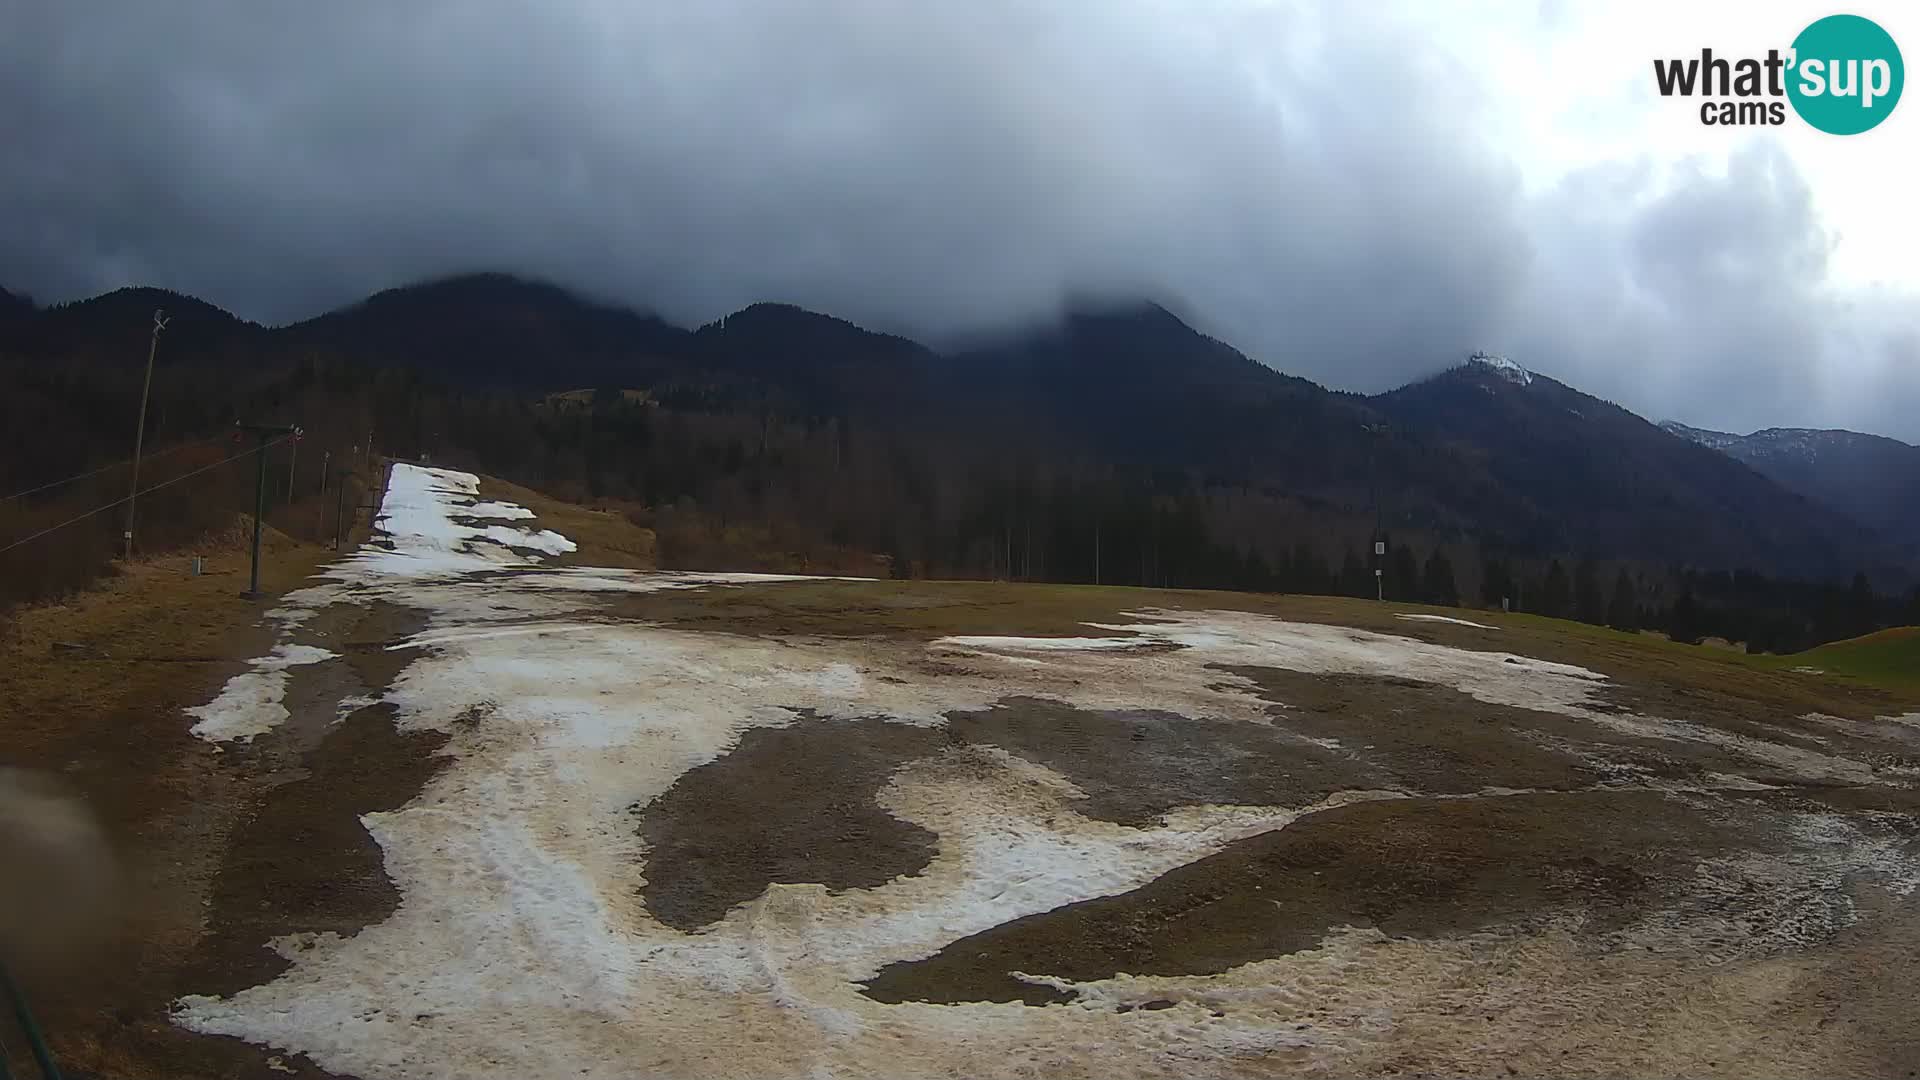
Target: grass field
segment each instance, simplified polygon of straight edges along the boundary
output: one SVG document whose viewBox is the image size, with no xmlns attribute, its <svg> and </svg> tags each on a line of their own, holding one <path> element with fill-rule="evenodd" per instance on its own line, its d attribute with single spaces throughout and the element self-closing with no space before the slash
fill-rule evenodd
<svg viewBox="0 0 1920 1080">
<path fill-rule="evenodd" d="M 1875 685 L 1909 691 L 1920 690 L 1920 627 L 1900 627 L 1818 647 L 1789 658 L 1796 666 L 1813 667 Z"/>
</svg>

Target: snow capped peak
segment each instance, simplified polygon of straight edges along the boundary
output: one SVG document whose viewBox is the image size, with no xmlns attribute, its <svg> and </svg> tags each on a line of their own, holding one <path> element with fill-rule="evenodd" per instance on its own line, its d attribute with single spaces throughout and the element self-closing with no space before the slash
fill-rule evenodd
<svg viewBox="0 0 1920 1080">
<path fill-rule="evenodd" d="M 1530 385 L 1534 374 L 1527 369 L 1505 357 L 1476 351 L 1469 359 L 1469 363 L 1486 367 L 1502 378 L 1519 385 Z"/>
<path fill-rule="evenodd" d="M 1712 449 L 1727 452 L 1745 440 L 1743 436 L 1712 430 L 1696 428 L 1673 420 L 1660 421 L 1658 426 L 1668 433 Z"/>
</svg>

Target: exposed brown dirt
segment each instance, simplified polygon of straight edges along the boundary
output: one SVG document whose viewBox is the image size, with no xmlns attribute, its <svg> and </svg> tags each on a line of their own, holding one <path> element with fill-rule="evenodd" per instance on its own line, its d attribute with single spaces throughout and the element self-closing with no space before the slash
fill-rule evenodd
<svg viewBox="0 0 1920 1080">
<path fill-rule="evenodd" d="M 684 774 L 669 791 L 641 810 L 639 829 L 649 848 L 645 902 L 659 919 L 683 930 L 709 924 L 774 883 L 820 883 L 832 888 L 870 887 L 924 869 L 935 851 L 933 835 L 880 809 L 875 797 L 900 766 L 953 745 L 989 744 L 1057 769 L 1089 795 L 1076 809 L 1095 818 L 1138 826 L 1177 806 L 1208 802 L 1291 805 L 1309 804 L 1336 790 L 1368 785 L 1378 773 L 1271 727 L 1201 720 L 1147 711 L 1097 712 L 1034 699 L 1011 699 L 985 710 L 952 713 L 944 730 L 879 720 L 821 721 L 802 716 L 793 727 L 750 730 L 730 753 Z"/>
<path fill-rule="evenodd" d="M 138 905 L 110 962 L 34 992 L 59 1054 L 77 1076 L 276 1078 L 266 1050 L 172 1028 L 164 1007 L 180 993 L 226 992 L 259 982 L 284 966 L 262 943 L 290 930 L 353 930 L 381 917 L 397 899 L 357 815 L 400 805 L 433 774 L 437 736 L 400 737 L 378 707 L 337 722 L 336 701 L 388 685 L 414 652 L 385 648 L 420 626 L 406 609 L 341 607 L 320 613 L 296 637 L 346 658 L 290 672 L 288 725 L 250 747 L 216 751 L 187 735 L 180 708 L 203 702 L 272 641 L 234 592 L 245 561 L 217 553 L 215 576 L 191 579 L 171 568 L 141 567 L 61 610 L 23 614 L 19 637 L 0 646 L 0 763 L 62 772 L 107 823 Z M 639 821 L 650 847 L 647 905 L 681 928 L 704 926 L 777 880 L 863 888 L 924 866 L 938 838 L 886 814 L 873 799 L 896 768 L 954 742 L 996 745 L 1060 771 L 1090 796 L 1075 808 L 1106 820 L 1139 825 L 1171 806 L 1211 801 L 1304 805 L 1335 789 L 1364 786 L 1466 792 L 1488 787 L 1567 788 L 1597 781 L 1568 746 L 1591 745 L 1667 779 L 1761 769 L 1716 747 L 1612 736 L 1569 718 L 1487 706 L 1450 690 L 1393 680 L 1339 679 L 1244 668 L 1280 704 L 1273 730 L 1141 712 L 1090 713 L 1019 699 L 954 717 L 949 731 L 863 720 L 752 732 L 733 753 L 689 774 Z M 1579 913 L 1596 929 L 1619 924 L 1664 902 L 1663 891 L 1698 854 L 1766 845 L 1651 792 L 1603 792 L 1372 803 L 1322 813 L 1168 875 L 1136 892 L 1023 919 L 881 974 L 870 990 L 882 1000 L 1057 1000 L 1007 975 L 1013 968 L 1084 978 L 1128 972 L 1199 972 L 1299 949 L 1344 922 L 1422 938 Z M 1580 664 L 1615 678 L 1615 706 L 1849 757 L 1909 753 L 1902 731 L 1848 730 L 1799 719 L 1813 711 L 1859 720 L 1920 707 L 1895 692 L 1754 667 L 1755 659 L 1648 642 L 1574 625 L 1480 613 L 1501 631 L 1392 620 L 1392 610 L 1351 601 L 969 583 L 827 582 L 613 598 L 614 614 L 732 632 L 928 639 L 950 633 L 1085 633 L 1083 624 L 1154 606 L 1242 608 Z M 1775 1009 L 1795 1034 L 1815 1012 L 1872 1052 L 1870 1072 L 1899 1075 L 1916 1053 L 1902 983 L 1920 936 L 1906 913 L 1862 896 L 1863 921 Z M 1745 799 L 1759 817 L 1777 803 L 1900 816 L 1910 828 L 1920 797 L 1904 787 L 1811 787 Z M 265 585 L 287 589 L 332 553 L 293 546 L 271 553 Z M 1526 1057 L 1527 1072 L 1555 1071 L 1555 1057 Z M 1882 925 L 1906 928 L 1898 948 L 1886 946 Z"/>
<path fill-rule="evenodd" d="M 948 726 L 958 742 L 993 745 L 1062 773 L 1088 796 L 1074 808 L 1089 817 L 1134 826 L 1146 825 L 1173 808 L 1207 803 L 1292 806 L 1311 804 L 1338 790 L 1384 786 L 1387 774 L 1365 763 L 1305 741 L 1284 728 L 1188 717 L 1146 710 L 1086 711 L 1045 700 L 1013 697 L 985 710 L 951 713 Z"/>
<path fill-rule="evenodd" d="M 1654 779 L 1684 784 L 1710 783 L 1710 774 L 1742 776 L 1762 782 L 1799 785 L 1807 782 L 1772 765 L 1711 743 L 1625 734 L 1564 714 L 1484 703 L 1452 688 L 1402 678 L 1311 674 L 1262 667 L 1236 667 L 1229 669 L 1261 686 L 1262 694 L 1275 703 L 1274 723 L 1306 735 L 1338 741 L 1345 752 L 1362 758 L 1385 776 L 1380 786 L 1425 793 L 1465 793 L 1490 788 L 1575 789 L 1621 780 L 1639 783 Z M 1723 715 L 1730 707 L 1703 694 L 1688 711 L 1657 712 L 1652 715 L 1692 717 L 1704 726 L 1754 738 L 1789 742 L 1770 726 Z M 1636 695 L 1637 705 L 1650 708 L 1656 704 L 1649 695 Z M 1802 748 L 1833 754 L 1832 746 L 1809 743 Z"/>
<path fill-rule="evenodd" d="M 1709 783 L 1709 774 L 1746 775 L 1809 787 L 1769 766 L 1708 743 L 1625 736 L 1561 714 L 1488 704 L 1448 687 L 1394 677 L 1307 674 L 1271 668 L 1235 667 L 1275 703 L 1272 726 L 1192 718 L 1145 710 L 1089 711 L 1041 699 L 1010 698 L 985 709 L 950 713 L 944 731 L 872 720 L 823 722 L 803 717 L 791 728 L 751 730 L 733 751 L 684 775 L 667 794 L 641 811 L 640 831 L 650 847 L 645 902 L 663 922 L 685 930 L 707 925 L 775 883 L 819 883 L 835 889 L 874 886 L 924 869 L 933 855 L 935 837 L 880 810 L 874 798 L 898 767 L 949 745 L 990 745 L 1051 768 L 1073 782 L 1088 797 L 1074 808 L 1092 818 L 1141 827 L 1176 807 L 1203 804 L 1307 806 L 1341 790 L 1384 789 L 1419 794 L 1467 794 L 1491 789 L 1569 791 L 1658 779 L 1684 784 Z M 1902 789 L 1838 789 L 1830 797 L 1836 808 L 1908 805 Z"/>
<path fill-rule="evenodd" d="M 1255 682 L 1275 705 L 1274 724 L 1307 736 L 1338 742 L 1343 759 L 1364 763 L 1377 779 L 1371 786 L 1427 793 L 1469 793 L 1487 788 L 1566 789 L 1591 786 L 1602 779 L 1574 755 L 1528 735 L 1560 737 L 1570 742 L 1591 740 L 1594 727 L 1560 715 L 1482 702 L 1453 688 L 1396 677 L 1307 674 L 1271 668 L 1235 667 L 1230 670 Z"/>
<path fill-rule="evenodd" d="M 820 883 L 836 889 L 879 886 L 897 875 L 922 870 L 934 853 L 935 834 L 890 816 L 873 798 L 901 763 L 935 751 L 945 737 L 939 730 L 878 720 L 822 721 L 800 718 L 793 727 L 751 729 L 730 753 L 689 771 L 641 812 L 639 830 L 648 847 L 648 878 L 642 892 L 647 908 L 664 923 L 687 931 L 719 920 L 733 905 L 755 899 L 772 883 Z"/>
<path fill-rule="evenodd" d="M 261 945 L 272 935 L 320 927 L 348 932 L 390 910 L 396 898 L 356 814 L 399 804 L 424 780 L 434 739 L 397 737 L 383 708 L 365 709 L 335 726 L 339 698 L 382 689 L 411 656 L 378 647 L 420 625 L 417 614 L 395 608 L 338 606 L 303 628 L 297 639 L 345 653 L 349 663 L 293 668 L 286 700 L 291 720 L 251 746 L 218 750 L 191 736 L 183 708 L 203 703 L 273 644 L 273 627 L 258 618 L 273 602 L 241 600 L 247 569 L 244 550 L 215 547 L 203 576 L 185 575 L 177 558 L 145 562 L 67 604 L 21 612 L 0 664 L 0 763 L 58 773 L 84 796 L 118 852 L 126 918 L 108 955 L 27 987 L 62 1068 L 69 1077 L 271 1079 L 284 1074 L 274 1054 L 234 1040 L 196 1036 L 172 1025 L 166 1009 L 181 994 L 238 989 L 272 975 L 281 962 Z M 267 545 L 261 584 L 271 596 L 291 590 L 336 552 L 285 541 Z M 6 1040 L 15 1075 L 36 1075 L 18 1039 Z M 321 1075 L 297 1060 L 281 1065 Z"/>
<path fill-rule="evenodd" d="M 209 700 L 226 680 L 271 646 L 271 631 L 256 624 L 266 605 L 238 598 L 247 571 L 245 554 L 214 554 L 207 575 L 188 576 L 173 559 L 136 565 L 101 588 L 61 605 L 21 612 L 0 664 L 0 759 L 9 765 L 57 773 L 79 792 L 101 822 L 118 857 L 126 918 L 107 957 L 72 967 L 62 979 L 28 987 L 58 1058 L 71 1072 L 116 1077 L 237 1077 L 261 1069 L 262 1053 L 237 1043 L 232 1053 L 176 1030 L 166 1019 L 166 1003 L 193 988 L 180 977 L 207 930 L 207 902 L 229 838 L 243 814 L 253 785 L 189 732 L 182 709 Z M 262 587 L 283 592 L 333 554 L 322 548 L 284 546 L 263 560 Z M 16 1075 L 34 1075 L 18 1039 L 8 1039 Z"/>
<path fill-rule="evenodd" d="M 397 808 L 410 800 L 444 763 L 432 755 L 446 740 L 438 733 L 399 734 L 393 726 L 391 705 L 362 707 L 340 722 L 303 761 L 306 775 L 268 790 L 233 836 L 212 893 L 210 919 L 219 932 L 204 939 L 192 981 L 198 993 L 227 994 L 271 980 L 289 964 L 265 945 L 270 938 L 296 931 L 335 932 L 347 937 L 392 912 L 400 897 L 385 872 L 382 853 L 359 820 L 361 814 Z"/>
<path fill-rule="evenodd" d="M 1013 978 L 1014 970 L 1092 981 L 1117 974 L 1207 974 L 1314 946 L 1336 926 L 1374 927 L 1394 936 L 1455 936 L 1494 926 L 1520 926 L 1578 912 L 1597 930 L 1619 925 L 1657 904 L 1689 856 L 1723 851 L 1736 834 L 1656 793 L 1623 791 L 1367 802 L 1319 812 L 1282 830 L 1248 839 L 1123 895 L 1080 903 L 1021 919 L 955 942 L 929 959 L 888 966 L 866 985 L 866 993 L 881 1001 L 1023 1001 L 1033 1005 L 1068 1000 L 1061 992 Z"/>
<path fill-rule="evenodd" d="M 900 766 L 951 745 L 991 745 L 1056 769 L 1089 796 L 1075 808 L 1091 817 L 1138 826 L 1175 807 L 1203 803 L 1306 805 L 1338 790 L 1378 785 L 1387 774 L 1273 728 L 1145 711 L 1091 712 L 1044 700 L 1015 698 L 985 710 L 954 712 L 943 730 L 877 720 L 821 721 L 802 716 L 789 728 L 750 730 L 730 752 L 683 775 L 670 790 L 640 811 L 640 833 L 648 843 L 646 904 L 661 921 L 684 930 L 708 924 L 777 883 L 819 883 L 835 889 L 872 886 L 924 869 L 935 851 L 935 836 L 880 809 L 875 797 Z"/>
<path fill-rule="evenodd" d="M 417 649 L 399 647 L 406 639 L 426 628 L 426 618 L 419 612 L 382 600 L 363 605 L 338 603 L 314 613 L 292 637 L 296 643 L 314 645 L 340 654 L 359 681 L 362 693 L 385 689 L 419 654 Z M 307 669 L 295 669 L 296 675 Z"/>
</svg>

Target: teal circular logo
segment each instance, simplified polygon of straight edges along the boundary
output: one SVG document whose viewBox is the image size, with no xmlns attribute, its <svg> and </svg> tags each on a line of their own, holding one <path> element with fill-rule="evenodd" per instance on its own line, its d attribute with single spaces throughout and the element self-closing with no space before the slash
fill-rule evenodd
<svg viewBox="0 0 1920 1080">
<path fill-rule="evenodd" d="M 1856 15 L 1833 15 L 1818 20 L 1806 27 L 1793 42 L 1793 67 L 1787 91 L 1794 110 L 1809 124 L 1829 134 L 1852 135 L 1872 129 L 1889 115 L 1900 98 L 1904 82 L 1904 69 L 1899 49 L 1889 34 L 1873 21 Z"/>
</svg>

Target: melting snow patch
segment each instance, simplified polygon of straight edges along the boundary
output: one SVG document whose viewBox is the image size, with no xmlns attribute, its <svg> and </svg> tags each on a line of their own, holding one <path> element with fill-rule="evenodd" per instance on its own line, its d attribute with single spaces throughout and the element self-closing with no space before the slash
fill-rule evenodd
<svg viewBox="0 0 1920 1080">
<path fill-rule="evenodd" d="M 509 547 L 536 550 L 552 555 L 566 554 L 577 550 L 577 545 L 567 538 L 554 531 L 544 529 L 537 532 L 507 526 L 493 525 L 479 530 L 478 535 L 495 543 Z"/>
<path fill-rule="evenodd" d="M 1680 741 L 1691 741 L 1717 746 L 1754 761 L 1763 762 L 1805 777 L 1855 784 L 1873 783 L 1875 779 L 1873 766 L 1860 761 L 1742 735 L 1694 723 L 1663 718 L 1592 713 L 1587 717 L 1605 728 L 1631 736 Z"/>
<path fill-rule="evenodd" d="M 1428 614 L 1396 613 L 1394 617 L 1405 620 L 1440 622 L 1491 630 L 1500 629 L 1493 626 L 1482 624 L 1459 618 Z"/>
<path fill-rule="evenodd" d="M 460 524 L 453 519 L 485 507 L 487 517 L 530 518 L 532 512 L 512 513 L 524 509 L 500 502 L 472 503 L 480 482 L 474 474 L 395 463 L 390 471 L 388 485 L 376 526 L 383 536 L 339 564 L 362 578 L 446 577 L 528 563 L 529 559 L 512 551 L 516 548 L 554 555 L 576 551 L 574 542 L 550 530 L 533 531 L 499 524 L 477 527 Z"/>
<path fill-rule="evenodd" d="M 205 705 L 187 709 L 186 713 L 199 719 L 190 731 L 194 735 L 212 742 L 247 741 L 271 730 L 287 719 L 289 714 L 281 703 L 285 694 L 288 668 L 332 659 L 336 654 L 317 647 L 282 643 L 270 655 L 250 661 L 251 670 L 230 679 L 217 698 Z"/>
<path fill-rule="evenodd" d="M 510 627 L 452 620 L 471 601 L 464 586 L 399 581 L 411 604 L 451 603 L 412 644 L 430 646 L 387 691 L 402 730 L 446 730 L 450 764 L 406 807 L 364 819 L 404 900 L 387 920 L 347 938 L 312 939 L 277 979 L 226 998 L 183 998 L 175 1017 L 184 1026 L 299 1050 L 329 1070 L 364 1075 L 631 1076 L 631 1060 L 608 1049 L 638 1040 L 684 1057 L 656 1072 L 689 1075 L 722 1044 L 731 1075 L 989 1075 L 1036 1047 L 1083 1047 L 1085 1075 L 1123 1074 L 1170 1052 L 1218 1061 L 1270 1042 L 1270 1029 L 1204 1031 L 1173 1016 L 998 1005 L 884 1005 L 863 996 L 858 984 L 888 964 L 928 956 L 964 935 L 1069 903 L 1127 891 L 1244 837 L 1283 827 L 1313 807 L 1187 806 L 1138 829 L 1082 816 L 1073 784 L 1044 767 L 985 747 L 951 751 L 904 768 L 878 797 L 883 808 L 940 836 L 935 860 L 922 872 L 867 889 L 777 885 L 699 933 L 685 934 L 658 923 L 637 899 L 648 868 L 632 816 L 688 771 L 728 751 L 748 728 L 873 716 L 926 725 L 1021 694 L 1098 710 L 1137 709 L 1278 724 L 1256 685 L 1215 665 L 1242 664 L 1403 675 L 1459 687 L 1489 700 L 1579 712 L 1602 677 L 1580 668 L 1242 613 L 1154 611 L 1104 637 L 985 639 L 992 646 L 1045 653 L 1044 665 L 989 664 L 980 643 L 941 646 L 943 674 L 926 676 L 927 646 L 874 640 L 762 639 L 639 625 L 538 620 Z M 545 593 L 495 588 L 506 580 L 483 583 L 491 601 L 538 610 Z M 400 1031 L 361 1017 L 433 1015 Z M 625 580 L 619 572 L 555 573 L 555 580 Z M 1325 805 L 1388 795 L 1348 791 Z"/>
<path fill-rule="evenodd" d="M 494 501 L 483 501 L 460 509 L 459 512 L 469 516 L 499 518 L 512 520 L 531 519 L 536 515 L 530 510 L 516 504 Z"/>
<path fill-rule="evenodd" d="M 178 1024 L 302 1053 L 329 1071 L 370 1076 L 855 1076 L 1008 1075 L 1009 1063 L 1038 1075 L 1227 1075 L 1277 1049 L 1318 1047 L 1389 1026 L 1408 970 L 1353 959 L 1362 948 L 1422 958 L 1429 986 L 1457 985 L 1472 951 L 1461 942 L 1389 942 L 1376 931 L 1335 931 L 1319 948 L 1205 977 L 1128 977 L 1074 984 L 1038 971 L 1032 980 L 1074 990 L 1078 1006 L 880 1004 L 858 985 L 890 963 L 925 958 L 968 934 L 1066 904 L 1127 891 L 1247 836 L 1282 828 L 1315 807 L 1185 806 L 1140 829 L 1084 816 L 1084 793 L 1060 773 L 989 747 L 955 748 L 904 766 L 877 796 L 883 809 L 940 837 L 928 867 L 867 889 L 778 884 L 694 934 L 662 925 L 640 900 L 650 857 L 633 817 L 689 771 L 730 751 L 749 729 L 873 717 L 926 726 L 1021 695 L 1093 710 L 1137 709 L 1285 727 L 1286 715 L 1233 666 L 1409 678 L 1455 688 L 1486 702 L 1553 711 L 1658 737 L 1714 740 L 1821 775 L 1838 759 L 1693 726 L 1602 712 L 1603 675 L 1576 666 L 1238 612 L 1142 611 L 1078 637 L 965 636 L 924 645 L 882 639 L 762 638 L 583 620 L 581 594 L 802 580 L 786 576 L 666 574 L 556 566 L 462 581 L 464 571 L 528 565 L 481 530 L 451 522 L 478 487 L 471 475 L 397 465 L 382 526 L 392 549 L 336 563 L 328 584 L 286 598 L 291 621 L 325 603 L 387 600 L 426 611 L 431 629 L 406 642 L 422 650 L 384 693 L 401 729 L 447 732 L 446 765 L 408 805 L 363 819 L 402 898 L 390 916 L 350 937 L 296 932 L 271 943 L 290 965 L 271 981 L 226 997 L 190 996 L 175 1003 Z M 328 656 L 285 645 L 231 684 L 202 719 L 239 732 L 280 722 L 286 665 Z M 1893 832 L 1853 834 L 1813 821 L 1800 839 L 1822 855 L 1816 873 L 1866 867 L 1899 892 L 1918 883 Z M 1336 1008 L 1367 985 L 1351 1025 L 1274 1023 L 1302 999 Z M 1648 930 L 1686 941 L 1700 936 L 1690 924 Z M 1114 1008 L 1163 998 L 1183 1004 L 1164 1011 Z M 1395 794 L 1342 792 L 1321 806 Z M 1730 889 L 1755 867 L 1723 868 Z"/>
<path fill-rule="evenodd" d="M 361 709 L 378 704 L 381 700 L 378 696 L 358 695 L 350 695 L 340 699 L 336 706 L 336 722 L 344 719 Z"/>
<path fill-rule="evenodd" d="M 991 651 L 1039 652 L 1132 649 L 1154 646 L 1160 643 L 1135 637 L 1068 637 L 1046 638 L 974 635 L 970 636 L 950 636 L 935 640 L 931 645 Z"/>
</svg>

